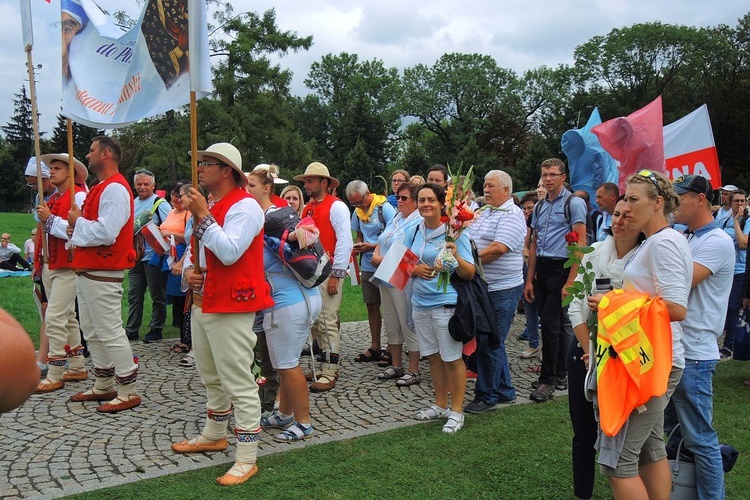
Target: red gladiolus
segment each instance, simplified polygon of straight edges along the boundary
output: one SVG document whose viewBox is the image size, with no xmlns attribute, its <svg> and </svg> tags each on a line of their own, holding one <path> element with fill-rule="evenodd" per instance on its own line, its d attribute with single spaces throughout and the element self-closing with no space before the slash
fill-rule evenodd
<svg viewBox="0 0 750 500">
<path fill-rule="evenodd" d="M 568 244 L 577 244 L 579 241 L 579 236 L 577 232 L 573 231 L 571 231 L 565 235 L 565 239 Z"/>
<path fill-rule="evenodd" d="M 456 216 L 456 220 L 459 221 L 469 221 L 474 219 L 475 215 L 473 211 L 471 211 L 469 207 L 463 206 L 465 207 L 461 207 L 461 208 Z"/>
<path fill-rule="evenodd" d="M 448 223 L 450 220 L 449 216 L 445 215 L 443 215 L 442 217 L 441 215 L 440 222 L 443 223 Z"/>
</svg>

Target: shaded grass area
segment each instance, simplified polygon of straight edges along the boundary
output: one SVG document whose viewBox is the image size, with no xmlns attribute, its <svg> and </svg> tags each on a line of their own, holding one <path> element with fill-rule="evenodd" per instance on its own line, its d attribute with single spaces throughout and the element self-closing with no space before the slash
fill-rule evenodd
<svg viewBox="0 0 750 500">
<path fill-rule="evenodd" d="M 427 423 L 348 440 L 294 450 L 259 459 L 260 473 L 245 485 L 228 490 L 215 485 L 213 481 L 229 467 L 224 465 L 132 483 L 127 485 L 70 497 L 83 499 L 106 498 L 120 499 L 139 498 L 231 498 L 251 495 L 255 498 L 324 498 L 328 499 L 365 498 L 573 498 L 572 489 L 570 441 L 572 437 L 566 398 L 558 398 L 546 404 L 513 406 L 483 415 L 469 415 L 463 430 L 453 436 L 440 432 L 441 423 Z M 743 382 L 750 377 L 750 363 L 731 361 L 720 364 L 715 378 L 716 424 L 722 442 L 730 443 L 741 452 L 733 471 L 726 476 L 727 498 L 745 498 L 750 490 L 750 431 L 747 425 L 747 403 L 750 390 Z M 593 498 L 612 498 L 607 481 L 598 473 Z"/>
</svg>

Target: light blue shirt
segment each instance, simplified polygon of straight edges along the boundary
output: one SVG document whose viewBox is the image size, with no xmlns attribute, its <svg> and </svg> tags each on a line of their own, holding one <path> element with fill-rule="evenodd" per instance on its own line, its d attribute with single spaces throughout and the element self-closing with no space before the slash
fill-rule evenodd
<svg viewBox="0 0 750 500">
<path fill-rule="evenodd" d="M 351 217 L 351 229 L 362 233 L 364 242 L 373 244 L 377 243 L 378 238 L 388 224 L 396 216 L 396 210 L 386 201 L 374 209 L 367 222 L 361 221 L 354 212 Z M 366 272 L 374 272 L 375 269 L 371 262 L 373 252 L 371 251 L 361 255 L 360 270 Z M 382 214 L 382 222 L 381 219 L 381 212 Z"/>
<path fill-rule="evenodd" d="M 136 217 L 143 212 L 151 210 L 158 196 L 154 193 L 152 196 L 142 201 L 137 195 L 134 199 L 134 213 Z M 165 220 L 172 208 L 170 204 L 166 201 L 161 202 L 153 216 L 154 223 L 158 226 Z M 144 253 L 142 261 L 150 261 L 154 254 L 152 247 L 151 247 L 146 240 L 144 247 Z"/>
<path fill-rule="evenodd" d="M 602 221 L 597 230 L 596 240 L 600 242 L 605 240 L 609 235 L 605 230 L 607 229 L 611 229 L 612 215 L 605 211 L 602 211 L 600 216 Z"/>
<path fill-rule="evenodd" d="M 587 214 L 586 204 L 582 199 L 575 197 L 570 201 L 570 223 L 566 223 L 565 212 L 565 204 L 568 197 L 573 195 L 563 187 L 558 196 L 553 200 L 549 200 L 549 195 L 538 202 L 541 206 L 533 211 L 531 227 L 535 230 L 536 238 L 536 255 L 540 257 L 567 259 L 567 244 L 564 236 L 571 231 L 572 226 L 578 223 L 586 224 Z"/>
<path fill-rule="evenodd" d="M 388 224 L 385 229 L 378 238 L 379 251 L 381 256 L 385 256 L 390 248 L 393 241 L 397 239 L 407 247 L 411 245 L 415 235 L 417 226 L 423 219 L 418 210 L 414 210 L 405 220 L 399 212 Z M 392 287 L 388 282 L 380 280 L 380 284 Z"/>
<path fill-rule="evenodd" d="M 413 277 L 413 294 L 411 299 L 413 308 L 419 310 L 430 309 L 441 306 L 457 304 L 457 293 L 453 286 L 449 284 L 445 293 L 438 286 L 439 276 L 437 272 L 435 277 L 429 280 Z M 425 228 L 424 224 L 420 223 L 411 247 L 412 251 L 418 256 L 423 263 L 433 267 L 435 259 L 445 243 L 444 224 L 433 230 Z M 470 263 L 474 263 L 468 236 L 464 232 L 456 242 L 457 249 L 459 256 Z"/>
<path fill-rule="evenodd" d="M 275 303 L 272 309 L 279 309 L 299 303 L 305 300 L 305 293 L 309 298 L 321 294 L 318 287 L 309 289 L 301 285 L 290 271 L 285 268 L 278 255 L 275 254 L 264 245 L 264 267 L 267 274 L 267 279 L 272 289 L 272 297 Z"/>
<path fill-rule="evenodd" d="M 747 249 L 740 249 L 737 243 L 734 225 L 734 219 L 730 212 L 730 216 L 718 221 L 724 232 L 730 236 L 734 244 L 735 254 L 735 261 L 734 274 L 744 274 L 746 271 L 746 265 Z M 745 226 L 742 231 L 745 235 L 750 234 L 750 218 L 745 224 Z"/>
</svg>

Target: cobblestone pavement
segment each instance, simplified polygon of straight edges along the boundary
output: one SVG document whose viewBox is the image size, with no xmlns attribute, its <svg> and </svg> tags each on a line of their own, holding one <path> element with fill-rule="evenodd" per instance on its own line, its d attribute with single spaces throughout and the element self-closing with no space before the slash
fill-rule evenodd
<svg viewBox="0 0 750 500">
<path fill-rule="evenodd" d="M 197 435 L 205 417 L 205 393 L 195 369 L 177 365 L 182 356 L 168 351 L 174 339 L 155 344 L 133 343 L 134 354 L 140 357 L 138 384 L 144 402 L 140 407 L 114 415 L 99 414 L 94 410 L 98 403 L 72 403 L 67 400 L 72 393 L 91 387 L 92 381 L 67 383 L 63 390 L 44 395 L 35 395 L 18 410 L 0 416 L 0 498 L 52 498 L 233 461 L 234 445 L 220 453 L 185 455 L 174 454 L 170 448 L 171 443 Z M 353 357 L 370 345 L 366 321 L 342 324 L 341 378 L 335 389 L 326 393 L 310 395 L 315 437 L 302 443 L 288 444 L 273 442 L 271 433 L 262 432 L 259 455 L 265 455 L 295 448 L 348 438 L 418 423 L 412 415 L 432 402 L 432 388 L 426 360 L 421 362 L 422 384 L 404 388 L 397 388 L 393 381 L 381 382 L 375 378 L 381 369 L 374 363 L 353 363 Z M 523 330 L 524 316 L 517 315 L 508 338 L 507 347 L 513 379 L 518 393 L 517 404 L 529 403 L 530 384 L 537 377 L 526 370 L 539 363 L 539 359 L 521 360 L 518 355 L 527 345 L 515 338 Z M 468 382 L 467 403 L 473 397 L 473 382 Z M 472 417 L 468 417 L 465 432 L 470 432 Z M 303 367 L 309 367 L 310 357 L 302 360 Z"/>
</svg>

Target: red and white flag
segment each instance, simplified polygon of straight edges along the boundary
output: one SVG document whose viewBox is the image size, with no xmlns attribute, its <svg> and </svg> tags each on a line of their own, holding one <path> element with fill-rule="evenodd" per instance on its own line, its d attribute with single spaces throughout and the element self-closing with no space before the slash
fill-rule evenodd
<svg viewBox="0 0 750 500">
<path fill-rule="evenodd" d="M 161 234 L 159 229 L 153 221 L 149 221 L 146 225 L 141 228 L 140 233 L 158 255 L 162 256 L 170 253 L 170 245 L 167 241 Z"/>
<path fill-rule="evenodd" d="M 722 184 L 719 162 L 707 106 L 705 104 L 694 111 L 682 118 L 664 127 L 664 141 L 665 157 L 668 177 L 673 180 L 683 175 L 700 175 L 710 180 L 715 190 Z"/>
<path fill-rule="evenodd" d="M 350 258 L 348 272 L 350 277 L 352 286 L 360 286 L 360 272 L 358 263 L 357 258 L 354 254 L 350 254 Z"/>
<path fill-rule="evenodd" d="M 169 239 L 170 246 L 169 255 L 167 260 L 168 268 L 171 270 L 177 262 L 177 254 L 176 241 L 174 235 L 170 235 L 170 241 Z"/>
<path fill-rule="evenodd" d="M 419 257 L 400 241 L 395 239 L 374 274 L 374 277 L 389 283 L 399 290 L 403 291 L 415 267 L 419 261 Z"/>
</svg>

